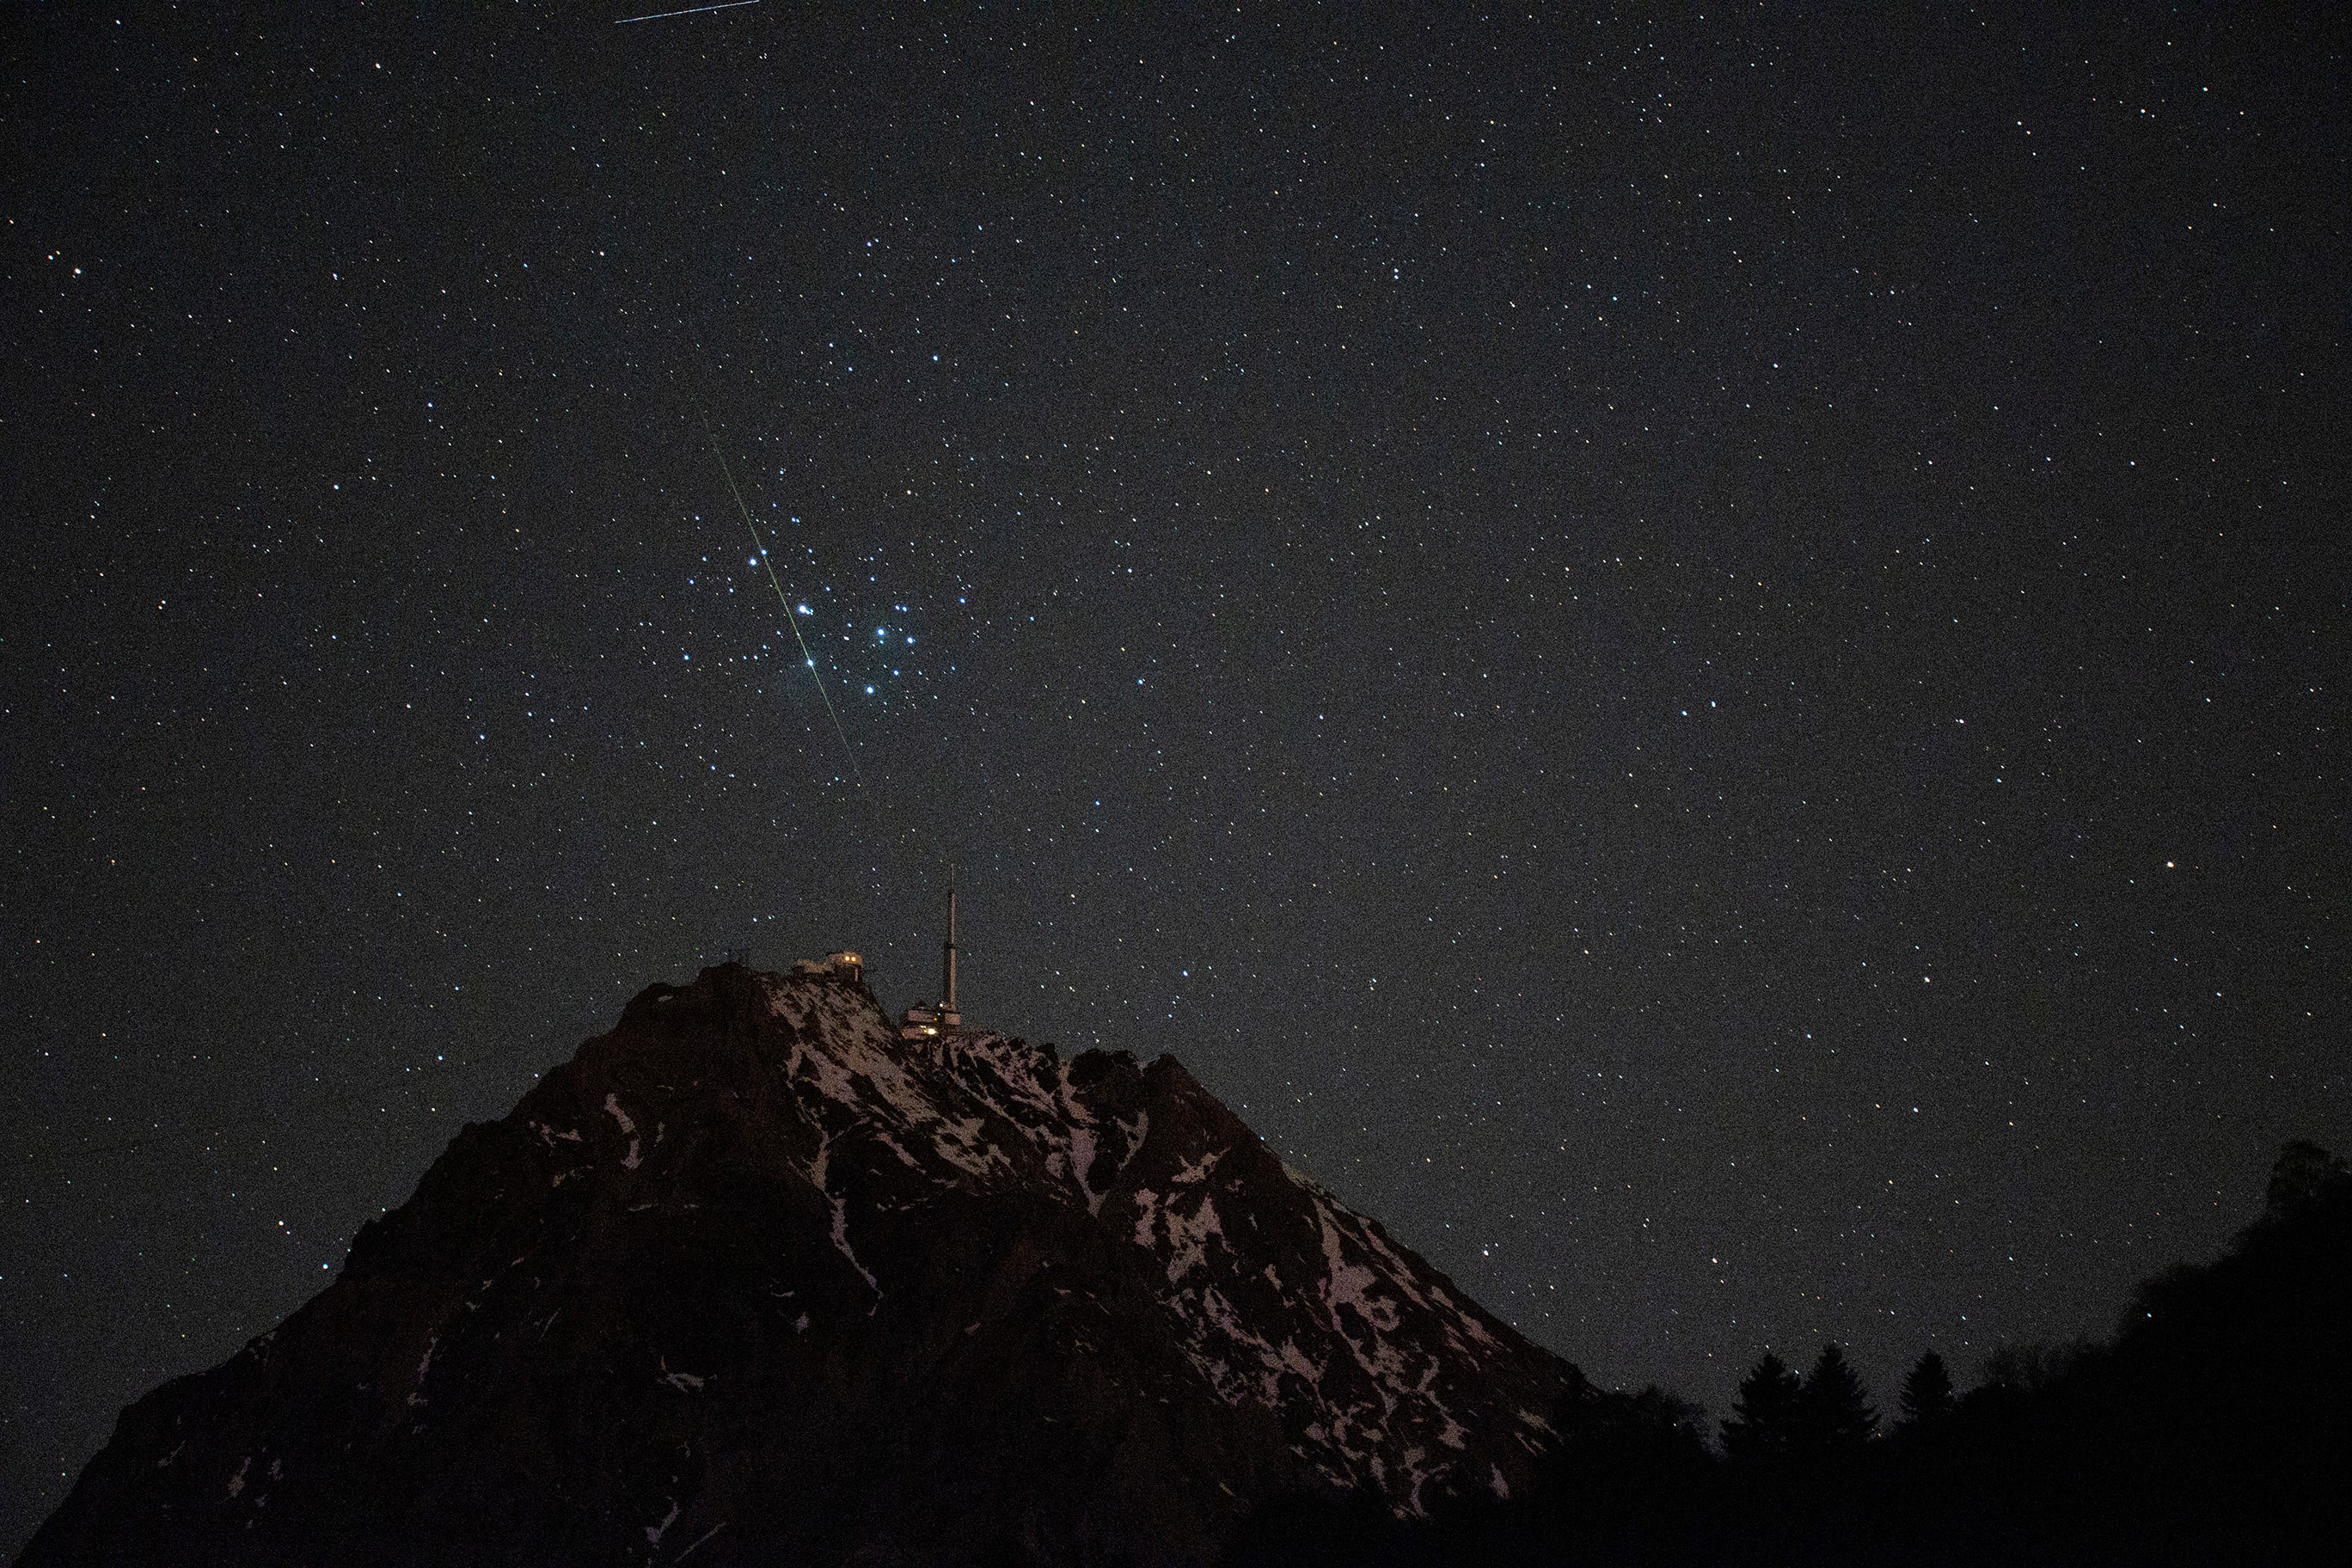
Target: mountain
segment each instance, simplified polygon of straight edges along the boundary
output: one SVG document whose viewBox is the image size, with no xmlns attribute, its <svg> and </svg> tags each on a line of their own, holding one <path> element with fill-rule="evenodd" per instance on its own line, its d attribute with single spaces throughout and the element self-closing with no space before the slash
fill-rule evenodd
<svg viewBox="0 0 2352 1568">
<path fill-rule="evenodd" d="M 1349 1497 L 1402 1517 L 1528 1486 L 1575 1371 L 1487 1314 L 1421 1258 L 1277 1158 L 1171 1057 L 1076 1056 L 990 1033 L 903 1040 L 856 972 L 805 963 L 788 976 L 720 965 L 685 986 L 653 985 L 499 1121 L 464 1128 L 404 1205 L 364 1228 L 331 1287 L 220 1367 L 166 1384 L 136 1404 L 19 1560 L 27 1568 L 60 1563 L 1205 1563 L 1284 1499 Z"/>
</svg>

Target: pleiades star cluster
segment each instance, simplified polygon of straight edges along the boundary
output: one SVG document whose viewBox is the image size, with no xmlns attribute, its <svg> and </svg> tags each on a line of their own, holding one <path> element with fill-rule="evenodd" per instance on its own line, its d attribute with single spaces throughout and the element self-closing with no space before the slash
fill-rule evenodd
<svg viewBox="0 0 2352 1568">
<path fill-rule="evenodd" d="M 1123 15 L 761 4 L 638 22 L 623 7 L 37 7 L 6 28 L 0 713 L 8 1126 L 0 1191 L 0 1541 L 21 1542 L 137 1394 L 223 1358 L 303 1301 L 466 1121 L 495 1116 L 638 989 L 744 950 L 762 967 L 855 946 L 889 1005 L 926 999 L 954 866 L 966 1019 L 1066 1047 L 1175 1052 L 1278 1151 L 1603 1384 L 1660 1383 L 1720 1410 L 1755 1357 L 1844 1344 L 1885 1405 L 1908 1360 L 1934 1347 L 1966 1378 L 1996 1344 L 2105 1333 L 2137 1279 L 2223 1244 L 2287 1137 L 2348 1146 L 2346 916 L 2347 25 L 2337 12 L 2044 15 L 1208 7 Z"/>
</svg>

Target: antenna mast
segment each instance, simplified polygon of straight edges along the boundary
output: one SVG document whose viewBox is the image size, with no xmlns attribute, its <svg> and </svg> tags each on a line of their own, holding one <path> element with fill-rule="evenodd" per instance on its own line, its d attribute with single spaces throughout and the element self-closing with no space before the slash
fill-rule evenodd
<svg viewBox="0 0 2352 1568">
<path fill-rule="evenodd" d="M 943 984 L 942 1011 L 951 1015 L 959 1013 L 956 996 L 956 892 L 953 868 L 950 865 L 947 936 L 943 945 Z"/>
<path fill-rule="evenodd" d="M 949 901 L 947 936 L 942 944 L 942 992 L 937 1003 L 919 1004 L 907 1009 L 899 1033 L 901 1038 L 911 1040 L 935 1039 L 942 1036 L 953 1037 L 961 1034 L 961 1020 L 956 996 L 956 894 L 953 868 L 950 866 Z"/>
</svg>

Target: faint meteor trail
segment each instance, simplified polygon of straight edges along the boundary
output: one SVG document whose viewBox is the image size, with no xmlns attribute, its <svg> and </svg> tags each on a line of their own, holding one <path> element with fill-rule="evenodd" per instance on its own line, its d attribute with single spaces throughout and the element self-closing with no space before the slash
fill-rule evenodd
<svg viewBox="0 0 2352 1568">
<path fill-rule="evenodd" d="M 759 0 L 721 0 L 719 3 L 617 19 L 614 25 L 620 25 L 713 11 L 759 3 Z"/>
<path fill-rule="evenodd" d="M 811 651 L 798 627 L 792 602 L 783 591 L 762 539 L 731 473 L 707 413 L 702 419 L 714 456 L 752 540 L 757 561 L 765 571 L 793 634 L 849 764 L 853 777 L 862 793 L 864 786 L 862 773 Z M 746 4 L 752 0 L 729 0 L 729 4 Z"/>
</svg>

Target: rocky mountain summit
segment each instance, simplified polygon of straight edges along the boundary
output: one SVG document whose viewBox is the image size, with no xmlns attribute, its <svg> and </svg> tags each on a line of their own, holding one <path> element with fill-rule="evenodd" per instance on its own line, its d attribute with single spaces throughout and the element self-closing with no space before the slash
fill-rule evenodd
<svg viewBox="0 0 2352 1568">
<path fill-rule="evenodd" d="M 1376 1497 L 1399 1516 L 1528 1485 L 1574 1371 L 1482 1310 L 1423 1260 L 1277 1158 L 1171 1058 L 1077 1055 L 985 1033 L 905 1040 L 856 976 L 807 965 L 788 977 L 727 965 L 646 991 L 499 1121 L 466 1127 L 403 1206 L 363 1229 L 334 1284 L 221 1367 L 164 1385 L 131 1407 L 21 1563 L 1212 1563 L 1258 1509 L 1297 1495 Z"/>
</svg>

